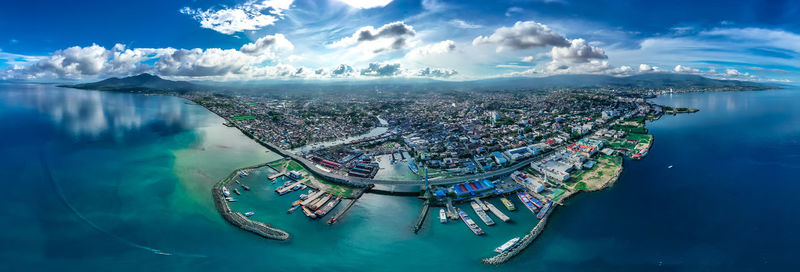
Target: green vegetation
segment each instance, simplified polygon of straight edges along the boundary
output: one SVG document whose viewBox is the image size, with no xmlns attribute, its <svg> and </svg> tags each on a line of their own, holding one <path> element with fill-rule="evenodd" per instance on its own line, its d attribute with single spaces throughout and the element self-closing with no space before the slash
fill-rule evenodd
<svg viewBox="0 0 800 272">
<path fill-rule="evenodd" d="M 248 120 L 255 119 L 255 116 L 249 115 L 245 115 L 247 116 L 238 116 L 231 118 L 231 121 L 233 121 Z"/>
</svg>

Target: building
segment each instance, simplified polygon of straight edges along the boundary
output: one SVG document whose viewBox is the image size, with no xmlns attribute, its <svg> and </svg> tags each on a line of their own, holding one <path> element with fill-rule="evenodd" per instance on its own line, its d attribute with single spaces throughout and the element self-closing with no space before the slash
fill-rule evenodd
<svg viewBox="0 0 800 272">
<path fill-rule="evenodd" d="M 505 158 L 502 153 L 498 152 L 493 152 L 493 156 L 496 163 L 500 165 L 503 165 L 507 163 L 507 161 Z"/>
</svg>

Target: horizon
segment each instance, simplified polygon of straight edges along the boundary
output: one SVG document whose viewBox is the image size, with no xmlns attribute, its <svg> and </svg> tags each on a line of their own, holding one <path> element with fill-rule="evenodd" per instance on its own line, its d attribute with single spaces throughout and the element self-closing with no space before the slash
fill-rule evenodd
<svg viewBox="0 0 800 272">
<path fill-rule="evenodd" d="M 61 5 L 21 2 L 8 4 L 0 13 L 0 79 L 7 81 L 49 82 L 84 82 L 149 73 L 171 80 L 233 82 L 314 80 L 429 79 L 458 82 L 507 77 L 543 77 L 562 74 L 593 74 L 619 77 L 657 72 L 701 75 L 707 78 L 797 84 L 800 26 L 790 19 L 800 14 L 800 4 L 789 1 L 764 3 L 756 1 L 735 1 L 724 11 L 716 9 L 714 3 L 630 1 L 623 5 L 608 5 L 585 1 L 509 1 L 486 3 L 477 2 L 419 1 L 335 1 L 248 0 L 212 3 L 208 1 L 136 3 L 119 3 L 108 13 L 99 12 L 93 3 L 86 2 Z M 33 12 L 42 16 L 27 16 Z"/>
</svg>

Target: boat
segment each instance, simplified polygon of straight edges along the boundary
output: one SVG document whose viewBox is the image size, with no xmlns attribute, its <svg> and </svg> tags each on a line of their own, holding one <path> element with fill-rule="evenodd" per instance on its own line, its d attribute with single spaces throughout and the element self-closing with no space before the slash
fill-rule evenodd
<svg viewBox="0 0 800 272">
<path fill-rule="evenodd" d="M 462 220 L 470 229 L 474 234 L 479 235 L 483 235 L 484 233 L 483 231 L 464 211 L 457 207 L 457 211 Z"/>
<path fill-rule="evenodd" d="M 229 202 L 236 202 L 237 200 L 231 197 L 226 197 L 225 199 Z"/>
<path fill-rule="evenodd" d="M 323 206 L 314 212 L 320 218 L 324 217 L 324 216 L 339 204 L 341 199 L 341 195 L 336 198 L 328 202 Z"/>
<path fill-rule="evenodd" d="M 507 251 L 512 248 L 516 246 L 520 239 L 519 237 L 516 237 L 510 240 L 498 247 L 494 250 L 497 253 L 502 253 Z"/>
<path fill-rule="evenodd" d="M 440 209 L 439 213 L 440 223 L 447 223 L 448 220 L 447 219 L 446 213 L 444 209 Z"/>
<path fill-rule="evenodd" d="M 311 209 L 314 210 L 318 209 L 331 199 L 333 195 L 329 193 L 328 193 L 320 199 L 315 202 L 314 202 L 307 206 Z"/>
<path fill-rule="evenodd" d="M 669 165 L 667 168 L 671 169 L 673 166 L 674 165 Z"/>
<path fill-rule="evenodd" d="M 482 221 L 488 226 L 494 225 L 495 223 L 482 208 L 477 201 L 470 202 L 473 209 Z"/>
<path fill-rule="evenodd" d="M 236 188 L 234 189 L 234 193 L 238 194 L 236 195 L 241 195 L 240 191 Z"/>
<path fill-rule="evenodd" d="M 304 200 L 308 198 L 308 194 L 301 194 L 299 197 L 299 199 Z"/>
<path fill-rule="evenodd" d="M 538 208 L 531 202 L 527 194 L 523 192 L 518 192 L 517 195 L 521 202 L 534 214 L 538 212 Z"/>
<path fill-rule="evenodd" d="M 415 163 L 414 162 L 410 162 L 409 164 L 408 162 L 408 165 L 410 169 L 414 174 L 418 174 L 419 170 L 419 169 Z"/>
<path fill-rule="evenodd" d="M 225 187 L 223 185 L 222 190 L 223 196 L 228 197 L 230 196 L 230 194 L 229 190 Z"/>
<path fill-rule="evenodd" d="M 542 208 L 544 205 L 538 200 L 534 197 L 529 194 L 526 193 L 526 194 L 531 202 L 532 203 L 538 208 Z"/>
<path fill-rule="evenodd" d="M 301 207 L 300 205 L 296 205 L 294 206 L 287 211 L 287 213 L 291 213 Z"/>
<path fill-rule="evenodd" d="M 302 209 L 305 215 L 313 219 L 316 219 L 317 216 L 308 208 L 304 206 L 302 206 Z"/>
<path fill-rule="evenodd" d="M 501 201 L 504 205 L 509 211 L 513 211 L 516 210 L 515 206 L 512 201 L 502 196 Z"/>
<path fill-rule="evenodd" d="M 249 191 L 250 189 L 250 187 L 246 185 L 242 184 L 244 185 L 241 185 L 242 188 Z"/>
<path fill-rule="evenodd" d="M 297 200 L 293 202 L 292 205 L 293 206 L 297 206 L 301 204 L 302 202 L 302 200 Z"/>
<path fill-rule="evenodd" d="M 241 173 L 240 172 L 239 177 L 245 177 L 249 175 L 246 173 Z"/>
<path fill-rule="evenodd" d="M 249 211 L 251 212 L 246 212 L 244 215 L 244 216 L 249 217 L 255 214 L 253 213 L 255 212 Z"/>
<path fill-rule="evenodd" d="M 547 214 L 552 207 L 553 203 L 552 201 L 548 201 L 545 205 L 537 215 L 537 218 L 540 219 L 547 215 Z"/>
</svg>

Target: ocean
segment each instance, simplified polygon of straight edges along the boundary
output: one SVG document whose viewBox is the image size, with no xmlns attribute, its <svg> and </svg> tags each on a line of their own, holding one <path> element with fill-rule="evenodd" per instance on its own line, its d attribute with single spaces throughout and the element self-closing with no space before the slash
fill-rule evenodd
<svg viewBox="0 0 800 272">
<path fill-rule="evenodd" d="M 411 270 L 480 271 L 640 271 L 644 270 L 691 271 L 739 271 L 790 270 L 800 263 L 794 256 L 800 251 L 800 207 L 794 204 L 800 189 L 795 173 L 800 166 L 800 96 L 800 91 L 791 89 L 753 92 L 696 93 L 667 95 L 651 100 L 658 104 L 699 108 L 699 113 L 664 117 L 646 126 L 655 137 L 654 147 L 643 161 L 625 161 L 625 170 L 614 187 L 598 192 L 578 194 L 554 212 L 545 231 L 528 249 L 505 265 L 490 266 L 479 263 L 482 257 L 491 256 L 495 247 L 530 230 L 538 220 L 515 199 L 518 209 L 508 213 L 515 222 L 488 226 L 478 223 L 488 234 L 482 237 L 474 236 L 461 221 L 439 224 L 438 209 L 432 210 L 420 233 L 414 235 L 410 229 L 422 203 L 417 198 L 367 194 L 335 225 L 306 219 L 301 212 L 285 213 L 299 193 L 278 197 L 262 171 L 241 180 L 253 189 L 242 194 L 232 208 L 241 211 L 255 211 L 254 217 L 291 233 L 290 241 L 270 241 L 235 228 L 222 220 L 214 209 L 209 187 L 236 168 L 263 163 L 280 158 L 232 128 L 221 125 L 225 120 L 181 98 L 67 89 L 52 86 L 0 84 L 0 166 L 5 202 L 0 211 L 0 260 L 3 271 L 140 271 L 144 270 L 207 271 L 244 269 L 262 271 L 407 271 Z M 468 205 L 460 207 L 474 215 Z"/>
</svg>

